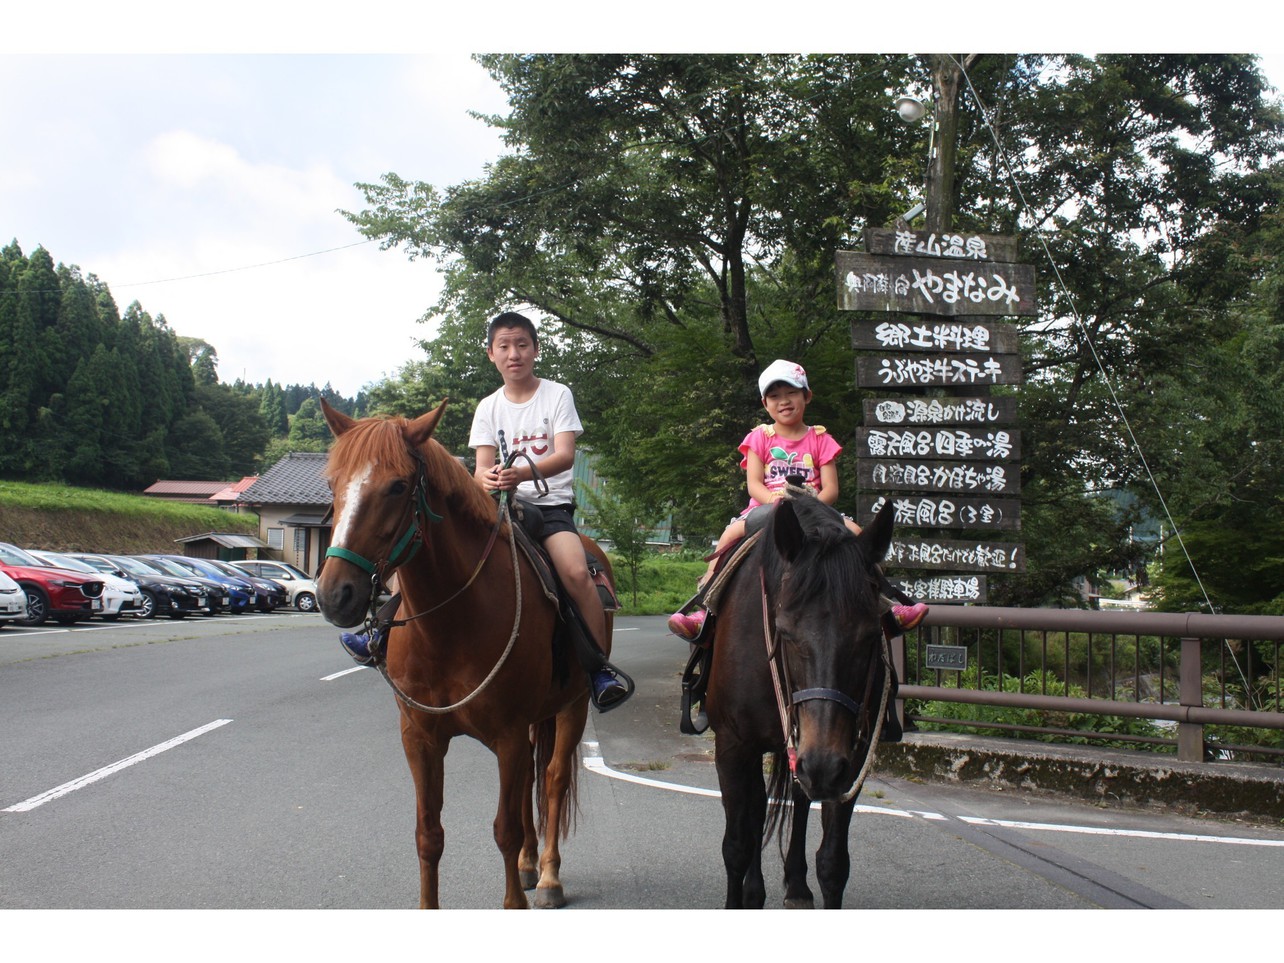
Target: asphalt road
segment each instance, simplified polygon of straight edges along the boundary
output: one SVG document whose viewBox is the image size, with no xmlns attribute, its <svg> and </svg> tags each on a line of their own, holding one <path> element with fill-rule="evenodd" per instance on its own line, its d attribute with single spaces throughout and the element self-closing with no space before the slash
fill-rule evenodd
<svg viewBox="0 0 1284 963">
<path fill-rule="evenodd" d="M 320 616 L 289 613 L 28 629 L 7 627 L 0 640 L 0 909 L 377 909 L 414 907 L 418 894 L 413 838 L 414 795 L 399 744 L 394 698 L 377 672 L 354 667 Z M 1273 909 L 1284 907 L 1284 831 L 955 787 L 911 783 L 873 776 L 866 785 L 852 829 L 853 876 L 844 905 L 853 909 L 979 910 L 1132 908 Z M 577 830 L 563 848 L 568 909 L 714 910 L 722 904 L 721 815 L 710 736 L 684 736 L 677 731 L 677 696 L 685 646 L 666 634 L 660 618 L 625 618 L 617 623 L 615 660 L 638 680 L 638 692 L 626 706 L 588 720 Z M 496 908 L 502 899 L 500 863 L 491 835 L 497 779 L 492 755 L 470 740 L 457 740 L 448 756 L 442 901 L 449 908 Z M 771 845 L 765 856 L 769 907 L 780 906 L 780 859 Z M 943 929 L 951 915 L 930 918 Z"/>
</svg>

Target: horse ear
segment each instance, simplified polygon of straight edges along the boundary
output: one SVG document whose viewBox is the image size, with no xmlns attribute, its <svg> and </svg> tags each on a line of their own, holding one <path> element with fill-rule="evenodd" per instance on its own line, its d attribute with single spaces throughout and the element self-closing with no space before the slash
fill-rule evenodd
<svg viewBox="0 0 1284 963">
<path fill-rule="evenodd" d="M 325 420 L 336 438 L 355 426 L 356 420 L 330 406 L 324 398 L 320 398 L 320 406 Z"/>
<path fill-rule="evenodd" d="M 449 398 L 443 398 L 439 405 L 431 411 L 411 421 L 407 434 L 408 440 L 416 447 L 420 446 L 430 438 L 445 411 Z"/>
<path fill-rule="evenodd" d="M 895 513 L 894 501 L 887 499 L 871 524 L 864 529 L 859 537 L 865 540 L 870 552 L 870 557 L 879 562 L 884 559 L 890 546 L 893 529 Z"/>
<path fill-rule="evenodd" d="M 794 509 L 787 499 L 777 502 L 773 510 L 773 538 L 777 550 L 787 561 L 793 561 L 802 550 L 805 540 L 805 534 Z"/>
</svg>

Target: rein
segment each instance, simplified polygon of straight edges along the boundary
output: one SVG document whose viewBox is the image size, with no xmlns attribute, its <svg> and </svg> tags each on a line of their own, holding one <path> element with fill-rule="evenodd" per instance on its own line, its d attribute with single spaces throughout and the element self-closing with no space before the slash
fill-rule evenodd
<svg viewBox="0 0 1284 963">
<path fill-rule="evenodd" d="M 816 700 L 832 701 L 848 709 L 856 718 L 859 726 L 867 717 L 861 705 L 839 690 L 824 686 L 792 691 L 787 669 L 771 617 L 770 605 L 764 570 L 759 568 L 764 640 L 784 738 L 791 779 L 797 781 L 797 729 L 794 709 L 802 702 Z M 858 795 L 869 773 L 881 735 L 881 725 L 890 693 L 892 676 L 890 642 L 883 633 L 881 650 L 884 666 L 884 684 L 878 712 L 870 723 L 870 743 L 862 767 L 850 789 L 840 798 L 839 803 L 849 802 Z M 791 689 L 790 699 L 786 700 L 784 692 Z M 868 682 L 872 684 L 872 668 Z M 869 694 L 867 684 L 866 703 Z"/>
</svg>

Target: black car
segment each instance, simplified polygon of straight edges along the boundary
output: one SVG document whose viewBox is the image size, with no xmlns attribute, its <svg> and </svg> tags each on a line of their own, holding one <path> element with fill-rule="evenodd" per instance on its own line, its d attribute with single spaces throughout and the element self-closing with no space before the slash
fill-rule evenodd
<svg viewBox="0 0 1284 963">
<path fill-rule="evenodd" d="M 214 615 L 234 610 L 228 587 L 218 580 L 201 574 L 185 566 L 178 564 L 177 559 L 162 555 L 138 555 L 129 557 L 138 563 L 148 566 L 162 574 L 200 584 L 207 595 L 207 605 L 204 610 L 205 615 Z"/>
<path fill-rule="evenodd" d="M 89 553 L 67 553 L 99 571 L 129 579 L 138 585 L 143 597 L 142 609 L 137 614 L 144 619 L 162 616 L 177 620 L 189 614 L 201 614 L 208 605 L 205 590 L 193 581 L 174 578 L 160 573 L 129 558 Z"/>
</svg>

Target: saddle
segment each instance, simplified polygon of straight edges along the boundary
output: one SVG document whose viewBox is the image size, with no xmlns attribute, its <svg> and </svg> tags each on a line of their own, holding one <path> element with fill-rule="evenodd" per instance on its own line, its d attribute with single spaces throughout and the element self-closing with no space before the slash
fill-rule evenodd
<svg viewBox="0 0 1284 963">
<path fill-rule="evenodd" d="M 539 540 L 543 530 L 543 515 L 538 506 L 523 499 L 514 499 L 510 516 L 518 545 L 536 572 L 545 595 L 550 601 L 560 605 L 564 592 L 550 559 Z M 610 612 L 620 611 L 621 606 L 602 561 L 585 548 L 585 561 L 605 611 Z"/>
</svg>

